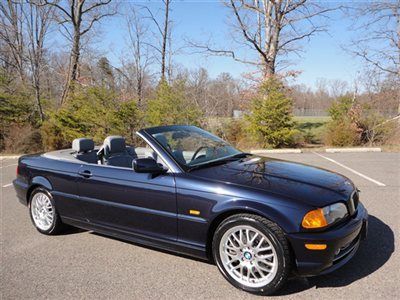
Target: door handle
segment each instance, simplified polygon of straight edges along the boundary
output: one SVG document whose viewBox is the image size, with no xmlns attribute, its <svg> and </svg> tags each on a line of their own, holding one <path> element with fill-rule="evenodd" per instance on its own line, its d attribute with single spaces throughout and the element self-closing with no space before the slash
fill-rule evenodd
<svg viewBox="0 0 400 300">
<path fill-rule="evenodd" d="M 92 175 L 91 171 L 87 170 L 81 170 L 83 171 L 79 171 L 78 174 L 83 177 L 86 178 L 90 178 Z"/>
</svg>

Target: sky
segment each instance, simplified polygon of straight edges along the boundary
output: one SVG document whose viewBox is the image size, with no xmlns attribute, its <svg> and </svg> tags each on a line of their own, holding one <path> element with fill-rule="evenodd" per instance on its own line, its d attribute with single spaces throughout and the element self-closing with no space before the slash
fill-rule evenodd
<svg viewBox="0 0 400 300">
<path fill-rule="evenodd" d="M 362 71 L 363 63 L 346 52 L 341 48 L 349 43 L 355 32 L 349 31 L 350 21 L 343 18 L 340 13 L 333 13 L 329 22 L 329 32 L 316 35 L 308 42 L 303 43 L 303 52 L 300 58 L 294 56 L 288 69 L 299 71 L 300 75 L 295 79 L 295 83 L 304 84 L 312 88 L 319 78 L 346 80 L 351 84 L 358 72 Z M 176 1 L 172 2 L 173 37 L 175 49 L 185 45 L 184 39 L 188 39 L 198 42 L 212 40 L 214 45 L 219 48 L 229 48 L 232 44 L 229 23 L 232 17 L 227 8 L 223 6 L 219 0 L 201 1 Z M 228 57 L 212 57 L 202 54 L 194 54 L 192 50 L 184 49 L 174 56 L 174 61 L 189 69 L 203 67 L 207 69 L 212 78 L 223 72 L 228 72 L 238 78 L 244 73 L 252 70 L 250 66 L 235 61 Z M 125 46 L 126 30 L 122 16 L 106 19 L 101 25 L 101 41 L 96 42 L 96 48 L 101 51 L 108 52 L 107 56 L 113 65 L 118 64 L 120 56 Z M 159 8 L 159 3 L 155 1 L 129 1 L 139 5 L 148 5 L 155 13 Z M 241 52 L 252 53 L 242 48 Z"/>
</svg>

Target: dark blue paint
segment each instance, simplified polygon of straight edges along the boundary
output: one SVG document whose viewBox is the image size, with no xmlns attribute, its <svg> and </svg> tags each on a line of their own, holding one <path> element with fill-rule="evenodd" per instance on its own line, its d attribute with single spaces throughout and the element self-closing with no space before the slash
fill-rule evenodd
<svg viewBox="0 0 400 300">
<path fill-rule="evenodd" d="M 285 232 L 295 256 L 298 273 L 308 275 L 334 269 L 346 261 L 333 265 L 334 252 L 353 238 L 360 234 L 363 222 L 367 221 L 367 212 L 361 204 L 355 216 L 350 217 L 335 225 L 319 232 L 304 230 L 301 226 L 302 217 L 310 210 L 340 201 L 347 203 L 352 192 L 355 188 L 350 180 L 339 174 L 313 167 L 281 160 L 254 156 L 220 165 L 186 172 L 145 129 L 138 133 L 161 155 L 174 172 L 155 175 L 135 172 L 131 169 L 81 163 L 75 161 L 57 160 L 38 155 L 23 156 L 19 161 L 19 174 L 14 184 L 18 197 L 22 203 L 27 204 L 28 192 L 32 186 L 40 185 L 48 189 L 52 195 L 63 221 L 69 224 L 152 246 L 183 253 L 207 259 L 210 240 L 220 217 L 239 212 L 247 212 L 261 215 L 278 224 Z M 303 245 L 307 242 L 327 242 L 328 251 L 309 251 Z M 190 215 L 189 210 L 200 210 L 200 216 Z"/>
</svg>

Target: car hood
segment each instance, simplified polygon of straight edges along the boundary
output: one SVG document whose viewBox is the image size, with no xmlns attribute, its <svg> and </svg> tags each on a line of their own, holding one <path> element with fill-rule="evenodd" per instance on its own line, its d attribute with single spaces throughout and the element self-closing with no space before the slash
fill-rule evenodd
<svg viewBox="0 0 400 300">
<path fill-rule="evenodd" d="M 227 163 L 227 164 L 200 169 L 195 172 L 195 175 L 209 179 L 222 181 L 226 183 L 239 185 L 250 188 L 262 189 L 265 193 L 278 194 L 286 198 L 290 198 L 294 201 L 302 201 L 310 205 L 320 207 L 339 201 L 347 201 L 355 188 L 353 183 L 347 178 L 337 173 L 304 164 L 264 157 L 251 156 L 244 159 Z"/>
</svg>

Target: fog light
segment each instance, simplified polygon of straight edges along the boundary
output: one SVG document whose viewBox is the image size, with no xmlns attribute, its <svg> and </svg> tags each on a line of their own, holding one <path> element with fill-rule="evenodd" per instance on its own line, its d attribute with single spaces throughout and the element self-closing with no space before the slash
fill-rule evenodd
<svg viewBox="0 0 400 300">
<path fill-rule="evenodd" d="M 325 244 L 305 244 L 305 247 L 310 250 L 325 250 L 327 247 L 327 245 Z"/>
</svg>

